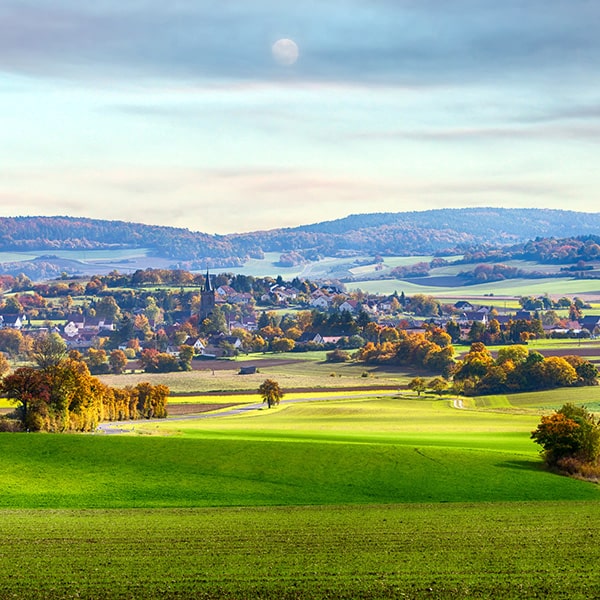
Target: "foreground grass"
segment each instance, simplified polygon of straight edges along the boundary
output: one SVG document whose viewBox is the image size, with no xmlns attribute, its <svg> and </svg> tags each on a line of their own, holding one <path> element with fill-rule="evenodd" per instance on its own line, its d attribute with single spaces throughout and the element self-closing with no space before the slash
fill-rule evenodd
<svg viewBox="0 0 600 600">
<path fill-rule="evenodd" d="M 600 504 L 593 502 L 393 505 L 388 506 L 245 509 L 34 511 L 13 510 L 1 512 L 0 555 L 8 558 L 0 562 L 0 597 L 52 599 L 65 598 L 275 598 L 279 599 L 318 598 L 354 599 L 359 598 L 590 598 L 600 596 L 600 580 L 597 574 L 600 546 L 594 542 L 600 534 Z"/>
<path fill-rule="evenodd" d="M 600 596 L 597 562 L 600 557 L 600 489 L 595 485 L 546 473 L 528 434 L 539 418 L 540 404 L 557 400 L 530 393 L 511 404 L 513 397 L 489 397 L 484 409 L 456 410 L 451 401 L 425 397 L 342 399 L 293 404 L 233 417 L 144 424 L 138 431 L 160 435 L 78 435 L 0 434 L 0 482 L 0 598 L 264 598 L 375 598 L 588 598 Z"/>
</svg>

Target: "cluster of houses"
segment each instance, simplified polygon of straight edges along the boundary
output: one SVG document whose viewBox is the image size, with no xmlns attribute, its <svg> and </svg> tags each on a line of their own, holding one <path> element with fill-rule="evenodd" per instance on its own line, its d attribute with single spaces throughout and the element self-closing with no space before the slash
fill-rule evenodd
<svg viewBox="0 0 600 600">
<path fill-rule="evenodd" d="M 529 310 L 519 310 L 513 313 L 501 313 L 493 312 L 493 308 L 489 306 L 481 306 L 477 307 L 467 301 L 460 301 L 453 305 L 455 309 L 461 311 L 455 319 L 463 330 L 468 330 L 474 322 L 479 322 L 486 326 L 492 318 L 502 326 L 510 321 L 519 320 L 529 321 L 536 316 Z M 567 335 L 579 335 L 585 332 L 594 337 L 600 333 L 600 316 L 589 315 L 577 320 L 562 320 L 556 324 L 543 324 L 542 327 L 547 337 Z M 448 319 L 435 320 L 443 325 Z"/>
<path fill-rule="evenodd" d="M 409 330 L 418 330 L 422 325 L 423 320 L 401 314 L 391 315 L 396 295 L 384 297 L 370 296 L 359 301 L 334 286 L 325 285 L 309 294 L 286 284 L 273 286 L 261 300 L 266 304 L 284 306 L 297 303 L 302 295 L 302 308 L 324 311 L 336 310 L 356 315 L 361 311 L 368 313 L 372 320 L 391 325 L 400 325 Z M 257 331 L 259 318 L 254 308 L 254 296 L 250 293 L 239 292 L 227 285 L 213 289 L 208 278 L 209 283 L 203 291 L 203 310 L 208 313 L 212 307 L 225 304 L 245 306 L 245 310 L 227 315 L 227 326 L 229 333 L 220 333 L 205 337 L 189 338 L 184 342 L 194 347 L 197 354 L 207 356 L 222 356 L 224 352 L 242 348 L 242 340 L 230 333 L 236 329 L 242 329 L 252 333 Z M 486 326 L 493 318 L 502 326 L 512 320 L 531 320 L 534 316 L 531 311 L 521 310 L 511 313 L 498 312 L 490 306 L 477 306 L 467 301 L 458 301 L 446 313 L 426 320 L 443 327 L 451 320 L 459 325 L 465 337 L 474 323 L 480 323 Z M 74 313 L 66 317 L 64 326 L 54 328 L 65 340 L 69 348 L 84 350 L 97 344 L 99 338 L 108 336 L 117 329 L 117 324 L 111 320 Z M 547 336 L 562 335 L 577 335 L 581 332 L 588 332 L 593 336 L 600 335 L 600 316 L 586 316 L 577 321 L 562 321 L 557 325 L 547 325 L 543 327 Z M 341 336 L 326 335 L 320 332 L 304 332 L 295 344 L 313 344 L 336 345 Z M 168 340 L 175 340 L 178 327 L 192 316 L 189 312 L 177 315 L 172 325 L 150 323 L 154 332 L 162 330 Z M 0 314 L 0 328 L 22 329 L 30 324 L 24 314 Z M 178 344 L 170 341 L 165 350 L 174 354 L 178 353 Z M 31 334 L 36 331 L 28 327 Z"/>
</svg>

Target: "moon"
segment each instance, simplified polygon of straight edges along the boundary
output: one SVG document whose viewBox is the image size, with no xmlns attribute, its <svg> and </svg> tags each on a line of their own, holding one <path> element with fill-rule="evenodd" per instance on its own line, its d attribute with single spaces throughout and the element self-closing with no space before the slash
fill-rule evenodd
<svg viewBox="0 0 600 600">
<path fill-rule="evenodd" d="M 292 40 L 287 38 L 283 38 L 276 41 L 272 46 L 272 54 L 275 61 L 281 65 L 286 66 L 291 66 L 298 60 L 299 54 L 299 50 L 297 44 Z"/>
</svg>

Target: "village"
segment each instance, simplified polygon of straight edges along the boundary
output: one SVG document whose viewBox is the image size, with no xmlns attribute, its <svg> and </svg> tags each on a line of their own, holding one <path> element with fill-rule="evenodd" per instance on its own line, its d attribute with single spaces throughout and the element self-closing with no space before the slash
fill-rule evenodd
<svg viewBox="0 0 600 600">
<path fill-rule="evenodd" d="M 450 335 L 453 343 L 483 342 L 488 345 L 504 343 L 527 343 L 529 339 L 549 337 L 590 338 L 600 334 L 600 316 L 583 314 L 588 307 L 580 298 L 521 297 L 519 308 L 510 310 L 500 298 L 489 298 L 497 304 L 476 304 L 464 299 L 449 304 L 421 293 L 408 297 L 403 292 L 379 296 L 357 291 L 347 292 L 339 282 L 318 283 L 305 280 L 286 282 L 281 278 L 251 278 L 206 272 L 192 280 L 198 287 L 173 287 L 130 283 L 149 278 L 134 274 L 127 282 L 116 272 L 104 278 L 92 277 L 87 283 L 58 281 L 41 284 L 17 282 L 14 286 L 19 291 L 6 290 L 0 308 L 0 351 L 14 359 L 25 356 L 33 338 L 42 333 L 55 333 L 61 336 L 69 350 L 77 351 L 87 358 L 91 371 L 97 373 L 139 368 L 150 370 L 190 370 L 192 360 L 224 358 L 251 352 L 297 352 L 322 349 L 358 350 L 368 342 L 397 339 L 396 332 L 417 333 L 431 327 L 440 328 Z"/>
</svg>

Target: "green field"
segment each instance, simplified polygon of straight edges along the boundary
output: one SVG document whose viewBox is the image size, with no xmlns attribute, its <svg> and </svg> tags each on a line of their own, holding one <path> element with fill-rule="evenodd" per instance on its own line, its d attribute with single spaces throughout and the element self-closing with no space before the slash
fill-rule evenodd
<svg viewBox="0 0 600 600">
<path fill-rule="evenodd" d="M 549 502 L 545 503 L 445 504 L 272 508 L 59 511 L 13 510 L 3 512 L 0 544 L 0 598 L 197 598 L 342 599 L 415 598 L 553 598 L 588 599 L 600 596 L 600 582 L 596 568 L 600 555 L 600 546 L 594 542 L 600 533 L 600 503 Z"/>
<path fill-rule="evenodd" d="M 408 295 L 419 293 L 458 299 L 468 297 L 501 296 L 541 296 L 547 293 L 552 296 L 573 296 L 589 294 L 600 295 L 600 280 L 584 280 L 565 278 L 531 279 L 513 279 L 497 282 L 460 287 L 445 287 L 428 285 L 426 277 L 421 284 L 398 280 L 376 280 L 356 281 L 346 286 L 352 289 L 361 289 L 369 293 L 386 294 L 403 291 Z M 492 297 L 489 302 L 494 302 Z"/>
<path fill-rule="evenodd" d="M 600 553 L 600 489 L 594 484 L 558 476 L 545 471 L 529 435 L 542 413 L 562 404 L 566 390 L 464 400 L 465 409 L 455 409 L 452 398 L 401 396 L 361 398 L 324 397 L 226 417 L 126 424 L 131 435 L 0 434 L 0 481 L 0 556 L 0 597 L 35 598 L 422 598 L 588 598 L 600 595 L 596 566 Z M 599 400 L 596 387 L 567 389 L 569 400 L 580 403 Z"/>
</svg>

